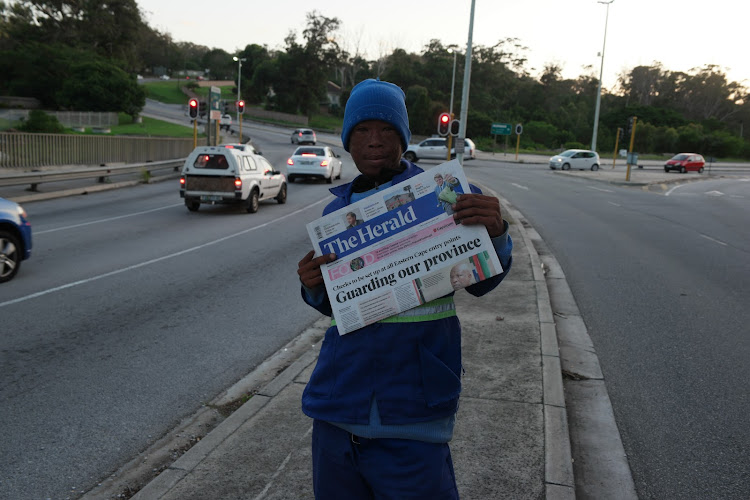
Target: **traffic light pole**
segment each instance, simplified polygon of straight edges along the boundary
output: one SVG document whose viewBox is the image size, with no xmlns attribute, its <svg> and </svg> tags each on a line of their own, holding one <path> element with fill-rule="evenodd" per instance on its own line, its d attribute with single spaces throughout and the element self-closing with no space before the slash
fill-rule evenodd
<svg viewBox="0 0 750 500">
<path fill-rule="evenodd" d="M 193 123 L 193 148 L 194 150 L 197 146 L 197 119 L 194 118 L 192 121 Z"/>
</svg>

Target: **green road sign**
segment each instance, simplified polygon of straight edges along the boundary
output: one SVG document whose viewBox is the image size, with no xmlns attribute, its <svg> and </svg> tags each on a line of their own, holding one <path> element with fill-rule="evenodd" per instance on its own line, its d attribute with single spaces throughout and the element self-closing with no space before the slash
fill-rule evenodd
<svg viewBox="0 0 750 500">
<path fill-rule="evenodd" d="M 511 135 L 511 124 L 505 123 L 493 123 L 491 127 L 491 134 L 496 135 Z"/>
</svg>

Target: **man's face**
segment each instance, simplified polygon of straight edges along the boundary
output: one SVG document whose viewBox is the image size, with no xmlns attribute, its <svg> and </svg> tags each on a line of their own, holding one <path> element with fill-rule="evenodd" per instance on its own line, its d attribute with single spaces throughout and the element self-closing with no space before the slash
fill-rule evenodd
<svg viewBox="0 0 750 500">
<path fill-rule="evenodd" d="M 389 123 L 377 120 L 369 120 L 357 124 L 353 129 L 350 136 L 349 151 L 359 171 L 364 175 L 371 178 L 378 178 L 384 169 L 398 170 L 403 150 L 401 143 L 401 138 L 397 130 Z"/>
<path fill-rule="evenodd" d="M 451 270 L 450 275 L 450 279 L 452 287 L 456 290 L 467 287 L 473 283 L 473 277 L 471 272 L 467 267 L 462 266 L 460 267 L 455 267 Z"/>
<path fill-rule="evenodd" d="M 438 186 L 442 186 L 443 182 L 443 177 L 441 176 L 435 176 L 435 182 L 436 182 Z"/>
<path fill-rule="evenodd" d="M 356 218 L 354 215 L 350 214 L 349 213 L 346 217 L 349 224 L 352 225 L 353 225 L 356 220 Z"/>
</svg>

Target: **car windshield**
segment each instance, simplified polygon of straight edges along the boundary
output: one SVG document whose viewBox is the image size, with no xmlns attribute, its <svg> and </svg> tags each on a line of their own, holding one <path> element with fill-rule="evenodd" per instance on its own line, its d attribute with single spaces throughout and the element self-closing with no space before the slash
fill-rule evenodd
<svg viewBox="0 0 750 500">
<path fill-rule="evenodd" d="M 673 157 L 672 160 L 684 160 L 688 159 L 688 155 L 686 154 L 678 154 Z"/>
<path fill-rule="evenodd" d="M 568 150 L 563 152 L 558 156 L 571 157 L 577 153 L 579 151 L 573 150 Z"/>
<path fill-rule="evenodd" d="M 325 156 L 325 150 L 322 148 L 298 148 L 293 155 L 298 156 Z"/>
<path fill-rule="evenodd" d="M 194 168 L 219 169 L 228 169 L 229 165 L 226 157 L 222 154 L 200 154 L 196 159 L 194 163 Z"/>
</svg>

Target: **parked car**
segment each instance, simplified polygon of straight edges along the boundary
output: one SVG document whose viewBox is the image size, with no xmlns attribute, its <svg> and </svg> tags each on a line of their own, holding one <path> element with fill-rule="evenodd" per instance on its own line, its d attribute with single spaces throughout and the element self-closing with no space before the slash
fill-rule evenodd
<svg viewBox="0 0 750 500">
<path fill-rule="evenodd" d="M 598 155 L 595 151 L 576 149 L 570 149 L 551 157 L 549 161 L 549 168 L 554 170 L 556 169 L 567 170 L 571 169 L 590 170 L 595 171 L 599 169 L 600 160 Z"/>
<path fill-rule="evenodd" d="M 476 159 L 476 147 L 474 143 L 470 138 L 464 138 L 465 145 L 464 156 L 465 159 Z"/>
<path fill-rule="evenodd" d="M 685 173 L 689 171 L 696 171 L 700 173 L 704 172 L 705 159 L 700 154 L 692 153 L 681 153 L 676 155 L 666 162 L 664 166 L 664 171 L 669 172 L 672 170 L 677 170 L 681 173 Z"/>
<path fill-rule="evenodd" d="M 245 208 L 248 213 L 254 213 L 258 210 L 260 201 L 273 199 L 282 205 L 287 200 L 287 184 L 285 175 L 274 168 L 263 156 L 256 154 L 252 148 L 235 145 L 221 145 L 217 146 L 199 146 L 187 158 L 183 166 L 180 179 L 180 195 L 189 211 L 197 211 L 201 204 L 238 204 Z"/>
<path fill-rule="evenodd" d="M 18 272 L 22 262 L 31 256 L 32 242 L 32 235 L 31 226 L 27 218 L 27 214 L 21 205 L 10 200 L 0 198 L 0 283 L 10 281 Z"/>
<path fill-rule="evenodd" d="M 170 77 L 169 76 L 165 74 L 166 75 L 161 75 L 160 78 L 162 80 L 170 80 Z"/>
<path fill-rule="evenodd" d="M 340 179 L 342 172 L 342 162 L 339 155 L 334 152 L 330 147 L 318 147 L 302 146 L 297 148 L 293 154 L 287 161 L 287 173 L 290 184 L 297 178 L 309 178 L 324 179 L 327 183 L 331 184 L 334 179 Z"/>
<path fill-rule="evenodd" d="M 305 144 L 316 145 L 316 133 L 312 129 L 306 128 L 301 128 L 293 131 L 291 137 L 291 143 L 300 145 Z"/>
</svg>

